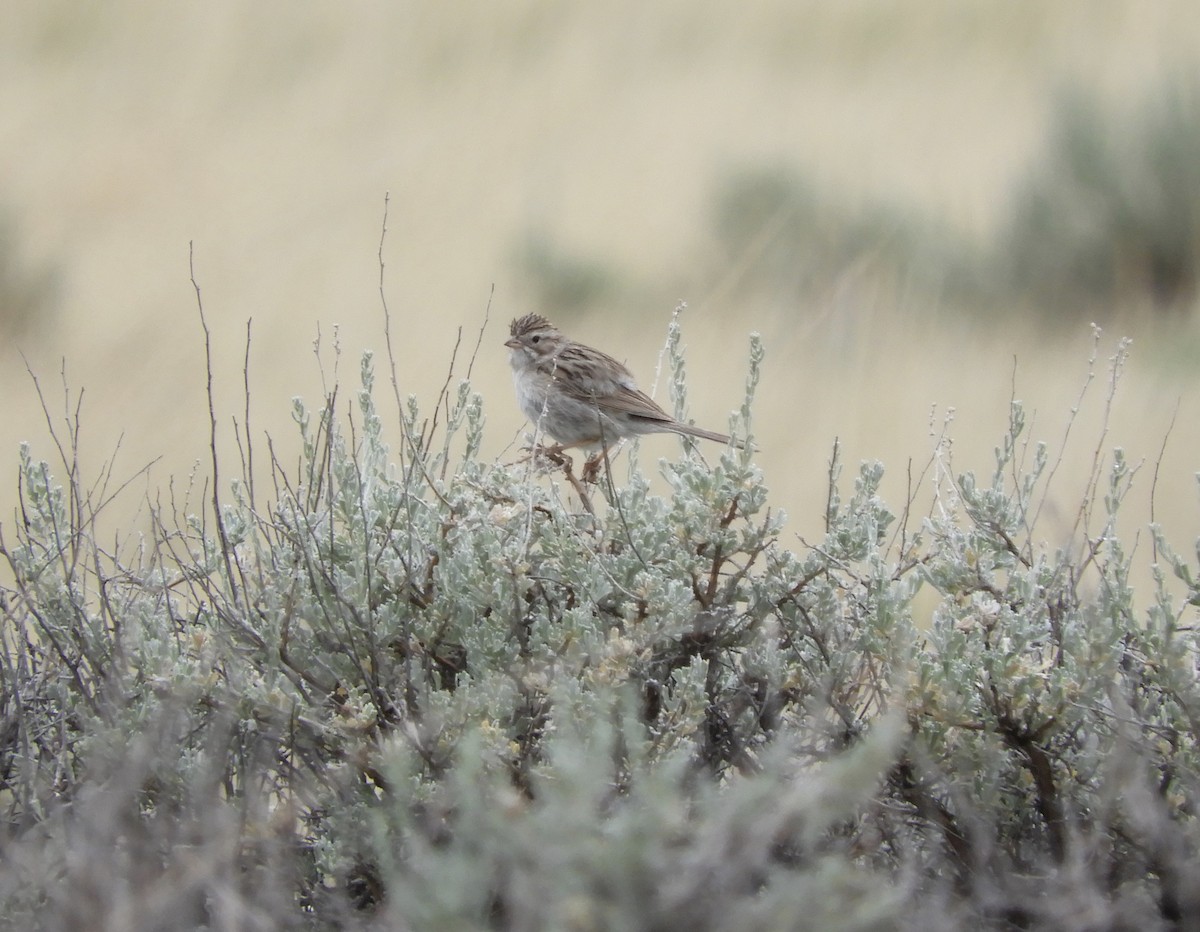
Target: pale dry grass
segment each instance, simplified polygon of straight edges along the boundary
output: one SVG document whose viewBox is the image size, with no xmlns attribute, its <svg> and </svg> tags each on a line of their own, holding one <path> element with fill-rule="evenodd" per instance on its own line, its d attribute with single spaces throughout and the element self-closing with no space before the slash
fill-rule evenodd
<svg viewBox="0 0 1200 932">
<path fill-rule="evenodd" d="M 0 13 L 0 158 L 7 183 L 0 201 L 14 216 L 23 260 L 62 271 L 60 302 L 20 348 L 49 384 L 65 357 L 71 384 L 86 387 L 84 458 L 98 466 L 124 432 L 118 474 L 162 454 L 151 488 L 205 456 L 207 440 L 200 333 L 186 265 L 190 240 L 220 363 L 217 411 L 240 414 L 243 323 L 252 316 L 255 429 L 289 434 L 289 397 L 322 391 L 310 350 L 319 327 L 327 352 L 337 324 L 346 381 L 355 382 L 359 348 L 383 349 L 376 252 L 385 191 L 392 197 L 384 259 L 404 389 L 433 400 L 459 326 L 473 336 L 495 284 L 492 321 L 474 377 L 489 406 L 488 451 L 500 452 L 520 426 L 499 341 L 508 318 L 524 311 L 529 292 L 512 257 L 525 234 L 540 230 L 567 253 L 597 258 L 622 283 L 608 309 L 570 327 L 627 360 L 648 383 L 675 298 L 687 299 L 693 417 L 716 428 L 740 397 L 746 331 L 763 331 L 769 356 L 756 422 L 767 477 L 799 534 L 818 533 L 830 444 L 840 435 L 848 459 L 881 458 L 889 465 L 892 502 L 902 504 L 906 463 L 925 464 L 931 406 L 956 408 L 957 466 L 990 472 L 990 450 L 1003 434 L 1016 356 L 1016 394 L 1039 412 L 1034 435 L 1057 443 L 1085 375 L 1089 334 L 1055 342 L 1018 325 L 978 332 L 924 316 L 908 297 L 861 285 L 851 269 L 836 294 L 805 308 L 739 299 L 735 270 L 706 266 L 710 195 L 725 170 L 756 163 L 793 165 L 850 203 L 882 198 L 981 232 L 994 222 L 1010 182 L 1037 146 L 1055 90 L 1075 81 L 1111 98 L 1134 100 L 1161 74 L 1193 64 L 1200 49 L 1200 11 L 1193 2 L 951 2 L 759 3 L 716 8 L 683 2 L 564 7 L 536 0 L 458 7 L 221 2 L 153 9 L 124 0 L 97 7 L 50 1 Z M 1181 548 L 1195 537 L 1200 511 L 1193 475 L 1200 461 L 1196 366 L 1169 353 L 1184 337 L 1132 318 L 1120 329 L 1139 338 L 1105 445 L 1125 445 L 1133 459 L 1157 457 L 1177 398 L 1181 408 L 1158 477 L 1159 516 Z M 17 441 L 29 438 L 48 456 L 41 413 L 15 346 L 0 349 L 0 521 L 13 513 Z M 1059 478 L 1065 516 L 1082 490 L 1100 428 L 1087 409 Z M 674 453 L 673 440 L 647 441 L 643 461 Z M 1152 462 L 1138 481 L 1147 517 Z"/>
</svg>

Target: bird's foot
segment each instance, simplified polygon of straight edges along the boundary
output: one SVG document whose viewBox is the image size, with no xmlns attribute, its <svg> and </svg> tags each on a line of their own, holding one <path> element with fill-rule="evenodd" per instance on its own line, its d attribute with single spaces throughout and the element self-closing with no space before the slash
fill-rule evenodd
<svg viewBox="0 0 1200 932">
<path fill-rule="evenodd" d="M 604 467 L 606 463 L 605 451 L 603 450 L 587 459 L 581 473 L 581 481 L 587 484 L 595 484 L 599 482 L 601 471 Z"/>
<path fill-rule="evenodd" d="M 574 463 L 571 457 L 565 453 L 565 449 L 562 445 L 556 444 L 551 446 L 539 445 L 523 448 L 525 455 L 517 462 L 531 462 L 536 467 L 543 470 L 560 469 L 570 472 Z"/>
</svg>

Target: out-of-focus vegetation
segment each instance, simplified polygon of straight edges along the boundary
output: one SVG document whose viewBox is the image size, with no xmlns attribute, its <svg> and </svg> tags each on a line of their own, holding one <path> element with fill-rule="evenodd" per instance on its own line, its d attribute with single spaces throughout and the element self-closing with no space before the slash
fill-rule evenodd
<svg viewBox="0 0 1200 932">
<path fill-rule="evenodd" d="M 738 289 L 772 295 L 779 301 L 812 301 L 853 268 L 864 268 L 867 276 L 903 283 L 928 299 L 927 306 L 982 313 L 1001 326 L 1025 315 L 1037 323 L 1060 326 L 1147 311 L 1188 316 L 1194 311 L 1200 262 L 1200 94 L 1194 81 L 1175 80 L 1156 88 L 1136 107 L 1113 107 L 1078 89 L 1062 94 L 1050 117 L 1046 142 L 1018 178 L 994 231 L 982 241 L 911 205 L 904 207 L 892 200 L 853 206 L 787 168 L 747 168 L 721 180 L 714 197 L 713 225 L 723 262 L 738 269 Z"/>
<path fill-rule="evenodd" d="M 613 272 L 598 260 L 587 260 L 568 255 L 546 232 L 529 231 L 518 249 L 515 259 L 518 274 L 524 279 L 530 292 L 531 305 L 558 318 L 576 316 L 582 312 L 598 310 L 606 299 L 611 300 L 616 286 Z"/>
<path fill-rule="evenodd" d="M 1015 297 L 1026 311 L 1050 317 L 1113 312 L 1123 306 L 1149 305 L 1155 310 L 1187 315 L 1194 311 L 1200 263 L 1200 84 L 1191 76 L 1155 87 L 1134 107 L 1112 111 L 1078 90 L 1064 95 L 1055 108 L 1047 150 L 1017 186 L 1010 215 L 994 249 L 1000 299 Z"/>
<path fill-rule="evenodd" d="M 31 336 L 40 328 L 44 332 L 52 321 L 45 319 L 53 313 L 54 301 L 55 275 L 50 268 L 30 269 L 22 259 L 14 220 L 8 215 L 0 210 L 0 339 L 11 341 Z"/>
</svg>

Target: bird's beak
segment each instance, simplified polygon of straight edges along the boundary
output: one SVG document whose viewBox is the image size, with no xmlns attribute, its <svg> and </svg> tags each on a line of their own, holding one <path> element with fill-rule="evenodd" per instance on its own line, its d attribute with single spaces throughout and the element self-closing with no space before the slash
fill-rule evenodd
<svg viewBox="0 0 1200 932">
<path fill-rule="evenodd" d="M 507 347 L 514 349 L 520 348 L 521 344 L 517 338 L 513 337 L 506 341 L 504 345 Z"/>
</svg>

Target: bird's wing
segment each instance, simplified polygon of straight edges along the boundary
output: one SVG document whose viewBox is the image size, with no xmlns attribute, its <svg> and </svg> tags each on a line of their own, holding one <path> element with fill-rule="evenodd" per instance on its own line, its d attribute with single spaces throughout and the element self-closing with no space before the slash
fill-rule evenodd
<svg viewBox="0 0 1200 932">
<path fill-rule="evenodd" d="M 579 352 L 575 346 L 565 348 L 555 359 L 546 360 L 542 367 L 551 376 L 564 394 L 580 400 L 594 403 L 603 411 L 623 414 L 669 423 L 675 420 L 647 395 L 638 389 L 632 375 L 626 367 L 611 357 L 594 350 Z M 567 379 L 559 368 L 570 369 L 574 377 Z"/>
<path fill-rule="evenodd" d="M 611 394 L 597 399 L 598 407 L 606 411 L 631 415 L 635 417 L 666 423 L 671 423 L 675 420 L 646 394 L 634 387 L 622 386 Z"/>
</svg>

